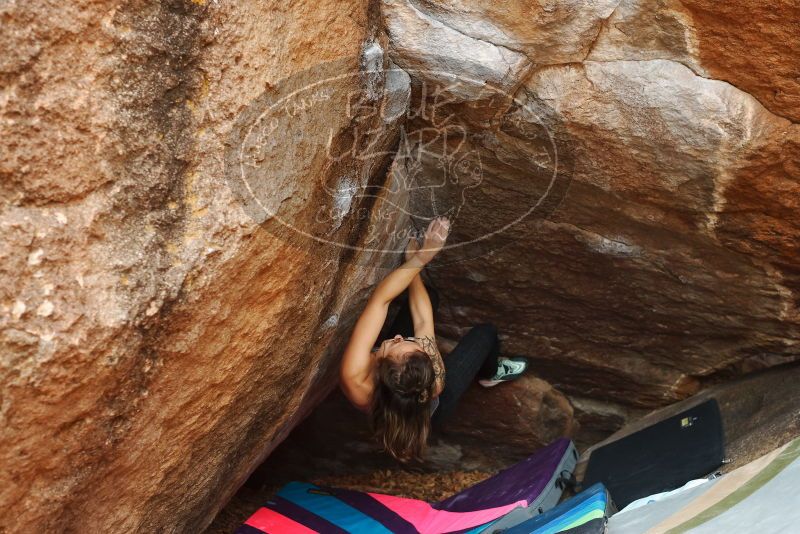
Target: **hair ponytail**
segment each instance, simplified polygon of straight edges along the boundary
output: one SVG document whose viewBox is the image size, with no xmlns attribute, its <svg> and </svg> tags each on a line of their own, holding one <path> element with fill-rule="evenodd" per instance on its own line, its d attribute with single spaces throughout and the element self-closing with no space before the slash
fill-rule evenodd
<svg viewBox="0 0 800 534">
<path fill-rule="evenodd" d="M 399 363 L 388 358 L 382 358 L 377 363 L 377 381 L 371 414 L 371 421 L 376 438 L 386 451 L 399 461 L 420 460 L 424 452 L 430 429 L 430 409 L 434 379 L 434 369 L 429 357 L 424 351 L 417 351 L 410 354 L 406 360 Z"/>
</svg>

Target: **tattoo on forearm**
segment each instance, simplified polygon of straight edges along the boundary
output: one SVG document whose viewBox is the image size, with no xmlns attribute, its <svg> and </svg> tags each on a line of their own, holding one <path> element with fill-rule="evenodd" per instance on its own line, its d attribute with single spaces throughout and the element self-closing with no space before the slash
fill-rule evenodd
<svg viewBox="0 0 800 534">
<path fill-rule="evenodd" d="M 444 386 L 445 371 L 442 358 L 435 341 L 431 336 L 425 336 L 417 339 L 424 351 L 430 356 L 434 371 L 435 382 L 442 387 Z"/>
</svg>

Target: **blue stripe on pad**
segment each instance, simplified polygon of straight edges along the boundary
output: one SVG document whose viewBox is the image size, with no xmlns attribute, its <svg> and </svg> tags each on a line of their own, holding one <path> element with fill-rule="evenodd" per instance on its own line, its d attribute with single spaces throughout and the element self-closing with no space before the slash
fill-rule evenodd
<svg viewBox="0 0 800 534">
<path fill-rule="evenodd" d="M 353 534 L 393 534 L 384 525 L 343 502 L 329 492 L 312 484 L 293 482 L 283 487 L 277 495 L 301 507 L 335 525 Z"/>
<path fill-rule="evenodd" d="M 608 505 L 606 488 L 601 483 L 597 483 L 586 490 L 559 504 L 553 508 L 504 531 L 508 534 L 548 534 L 558 532 L 582 516 L 594 510 L 599 510 L 605 515 Z"/>
<path fill-rule="evenodd" d="M 564 513 L 536 530 L 530 531 L 530 534 L 553 534 L 565 529 L 572 523 L 592 511 L 598 510 L 605 514 L 606 506 L 606 502 L 605 495 L 595 495 L 580 504 L 574 508 Z"/>
</svg>

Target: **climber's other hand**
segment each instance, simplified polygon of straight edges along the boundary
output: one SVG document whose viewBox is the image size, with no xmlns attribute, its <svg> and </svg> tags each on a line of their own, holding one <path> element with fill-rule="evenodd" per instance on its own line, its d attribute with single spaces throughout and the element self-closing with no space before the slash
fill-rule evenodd
<svg viewBox="0 0 800 534">
<path fill-rule="evenodd" d="M 443 247 L 446 241 L 450 231 L 450 222 L 448 218 L 444 217 L 436 217 L 429 224 L 424 234 L 424 241 L 421 248 L 417 251 L 416 256 L 425 263 L 430 262 L 439 252 Z"/>
</svg>

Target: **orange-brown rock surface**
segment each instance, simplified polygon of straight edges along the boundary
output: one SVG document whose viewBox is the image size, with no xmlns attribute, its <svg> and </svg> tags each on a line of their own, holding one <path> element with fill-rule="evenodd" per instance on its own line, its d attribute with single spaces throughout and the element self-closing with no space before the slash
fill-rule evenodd
<svg viewBox="0 0 800 534">
<path fill-rule="evenodd" d="M 718 372 L 745 371 L 796 360 L 800 356 L 798 300 L 800 205 L 800 128 L 788 112 L 747 80 L 770 85 L 786 103 L 797 90 L 790 59 L 800 39 L 795 29 L 800 18 L 790 5 L 755 7 L 669 2 L 623 1 L 609 7 L 595 34 L 576 31 L 572 48 L 586 53 L 565 61 L 547 53 L 553 41 L 563 43 L 558 26 L 542 24 L 536 40 L 521 37 L 528 19 L 495 15 L 475 2 L 410 2 L 419 12 L 459 31 L 460 38 L 441 43 L 437 51 L 456 72 L 452 78 L 474 78 L 487 43 L 526 55 L 532 65 L 515 79 L 495 86 L 498 99 L 474 91 L 472 102 L 448 101 L 410 123 L 418 149 L 403 170 L 408 179 L 430 185 L 435 202 L 426 193 L 410 195 L 417 212 L 448 211 L 455 220 L 451 247 L 431 273 L 443 297 L 441 329 L 453 339 L 476 321 L 497 323 L 508 351 L 533 357 L 535 372 L 580 403 L 579 419 L 592 422 L 685 398 Z M 430 108 L 440 76 L 417 73 L 415 95 Z M 387 23 L 393 47 L 403 46 L 403 17 Z M 411 49 L 389 49 L 398 64 L 415 64 Z M 551 18 L 575 7 L 552 2 Z M 598 400 L 616 408 L 592 414 Z M 743 41 L 751 42 L 749 59 L 743 59 Z M 589 19 L 598 13 L 588 7 L 580 12 Z M 454 172 L 440 162 L 455 159 Z M 741 16 L 743 28 L 732 21 Z"/>
<path fill-rule="evenodd" d="M 708 380 L 798 359 L 800 152 L 797 65 L 799 15 L 795 3 L 633 1 L 510 3 L 424 0 L 265 3 L 173 0 L 112 2 L 81 0 L 69 3 L 4 2 L 0 8 L 0 494 L 0 531 L 139 532 L 201 530 L 249 474 L 330 389 L 342 344 L 368 290 L 395 258 L 380 252 L 398 247 L 409 214 L 416 225 L 432 213 L 449 213 L 454 221 L 453 247 L 429 270 L 442 295 L 440 330 L 452 339 L 476 321 L 497 323 L 507 351 L 533 356 L 535 372 L 573 400 L 550 419 L 544 401 L 525 408 L 543 419 L 611 431 L 632 411 L 662 405 L 693 393 Z M 485 418 L 498 408 L 473 405 Z"/>
<path fill-rule="evenodd" d="M 796 121 L 800 118 L 800 81 L 796 75 L 796 62 L 786 59 L 800 55 L 800 42 L 797 37 L 800 26 L 800 5 L 791 0 L 768 2 L 752 2 L 737 0 L 722 3 L 705 0 L 622 0 L 599 34 L 588 60 L 643 59 L 669 59 L 685 63 L 702 76 L 726 81 L 754 97 L 772 113 Z"/>
<path fill-rule="evenodd" d="M 253 470 L 321 395 L 366 288 L 382 273 L 378 254 L 322 244 L 311 247 L 295 240 L 288 229 L 270 225 L 249 212 L 226 168 L 236 126 L 281 81 L 325 61 L 336 61 L 341 73 L 361 71 L 363 62 L 375 63 L 377 79 L 388 62 L 377 38 L 377 25 L 366 3 L 138 2 L 80 2 L 62 3 L 5 2 L 1 7 L 0 142 L 2 149 L 0 276 L 0 532 L 198 532 Z M 393 98 L 404 109 L 402 79 L 394 81 L 394 92 L 355 76 L 334 80 L 326 86 L 326 98 L 310 111 L 294 106 L 291 124 L 307 132 L 306 137 L 292 138 L 279 156 L 292 165 L 267 177 L 281 179 L 281 215 L 313 230 L 316 209 L 337 206 L 340 226 L 329 239 L 356 246 L 368 236 L 356 214 L 368 201 L 358 198 L 346 205 L 325 191 L 325 184 L 346 173 L 354 180 L 385 180 L 388 158 L 340 158 L 335 168 L 323 156 L 329 133 L 335 145 L 352 136 L 358 113 L 346 114 L 347 100 L 372 92 L 371 99 Z M 371 122 L 372 137 L 379 148 L 396 142 L 397 124 Z"/>
</svg>

